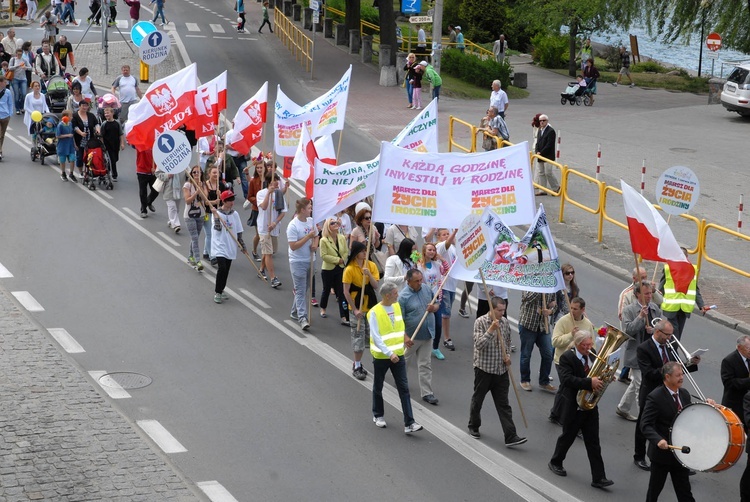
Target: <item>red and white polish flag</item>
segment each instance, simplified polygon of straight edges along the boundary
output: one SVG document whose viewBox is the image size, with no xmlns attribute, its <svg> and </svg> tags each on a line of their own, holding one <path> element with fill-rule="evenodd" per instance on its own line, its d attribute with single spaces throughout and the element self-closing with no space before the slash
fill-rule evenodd
<svg viewBox="0 0 750 502">
<path fill-rule="evenodd" d="M 685 256 L 667 223 L 650 202 L 637 191 L 622 180 L 621 185 L 632 249 L 634 253 L 640 254 L 643 259 L 660 262 L 664 262 L 668 264 L 675 283 L 676 292 L 686 293 L 695 273 L 694 267 Z"/>
<path fill-rule="evenodd" d="M 303 125 L 297 151 L 293 159 L 291 169 L 291 178 L 305 181 L 306 193 L 307 198 L 313 198 L 313 192 L 315 172 L 314 167 L 316 158 L 324 163 L 336 166 L 335 150 L 332 139 L 330 135 L 325 135 L 312 142 L 308 128 Z"/>
<path fill-rule="evenodd" d="M 267 104 L 268 82 L 265 82 L 258 92 L 252 97 L 240 106 L 234 118 L 234 122 L 233 133 L 229 146 L 242 155 L 247 155 L 250 151 L 253 145 L 259 142 L 262 136 L 263 128 L 267 118 Z"/>
<path fill-rule="evenodd" d="M 195 62 L 186 68 L 151 84 L 141 100 L 130 108 L 128 120 L 125 124 L 126 137 L 129 144 L 133 145 L 138 150 L 151 150 L 156 137 L 166 131 L 175 130 L 184 124 L 193 121 L 195 114 L 195 97 L 197 90 L 197 67 Z"/>
<path fill-rule="evenodd" d="M 190 128 L 194 130 L 197 138 L 209 136 L 213 134 L 220 117 L 220 113 L 227 108 L 227 71 L 224 72 L 212 80 L 202 85 L 198 86 L 195 98 L 195 106 L 196 114 Z"/>
</svg>

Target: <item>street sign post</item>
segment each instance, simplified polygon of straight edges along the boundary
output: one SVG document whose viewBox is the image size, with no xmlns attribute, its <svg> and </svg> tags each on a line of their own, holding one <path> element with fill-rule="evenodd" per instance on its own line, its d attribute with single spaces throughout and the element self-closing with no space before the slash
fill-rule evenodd
<svg viewBox="0 0 750 502">
<path fill-rule="evenodd" d="M 139 54 L 140 58 L 145 64 L 152 65 L 160 63 L 168 57 L 170 51 L 171 39 L 167 33 L 159 31 L 155 31 L 144 37 L 139 46 Z"/>
<path fill-rule="evenodd" d="M 174 131 L 167 131 L 157 137 L 152 148 L 152 153 L 157 169 L 169 174 L 176 174 L 184 171 L 189 167 L 191 160 L 192 148 L 185 134 Z"/>
<path fill-rule="evenodd" d="M 722 39 L 719 33 L 713 32 L 708 35 L 706 41 L 706 45 L 709 50 L 713 51 L 717 51 L 721 48 L 722 44 Z"/>
</svg>

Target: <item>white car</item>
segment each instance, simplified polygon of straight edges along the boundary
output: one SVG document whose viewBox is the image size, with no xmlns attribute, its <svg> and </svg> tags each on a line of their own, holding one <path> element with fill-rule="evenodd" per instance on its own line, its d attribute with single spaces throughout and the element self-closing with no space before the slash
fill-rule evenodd
<svg viewBox="0 0 750 502">
<path fill-rule="evenodd" d="M 737 112 L 742 116 L 750 116 L 750 64 L 745 64 L 735 67 L 728 77 L 721 94 L 721 104 L 729 111 Z"/>
</svg>

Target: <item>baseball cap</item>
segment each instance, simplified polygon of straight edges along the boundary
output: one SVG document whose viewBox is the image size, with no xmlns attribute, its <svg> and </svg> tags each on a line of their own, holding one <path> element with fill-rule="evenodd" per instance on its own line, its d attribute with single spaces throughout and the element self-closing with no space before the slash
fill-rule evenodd
<svg viewBox="0 0 750 502">
<path fill-rule="evenodd" d="M 420 66 L 427 67 L 428 65 L 427 61 L 424 60 L 419 63 Z"/>
<path fill-rule="evenodd" d="M 235 196 L 234 192 L 230 190 L 226 190 L 221 193 L 220 197 L 222 202 L 230 200 L 234 200 Z"/>
<path fill-rule="evenodd" d="M 457 30 L 461 30 L 461 27 L 459 26 L 455 26 L 456 31 Z"/>
</svg>

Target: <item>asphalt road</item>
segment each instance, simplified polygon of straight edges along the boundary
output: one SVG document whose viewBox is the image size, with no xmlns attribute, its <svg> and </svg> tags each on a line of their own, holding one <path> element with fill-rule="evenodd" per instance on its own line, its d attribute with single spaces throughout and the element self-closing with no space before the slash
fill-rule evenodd
<svg viewBox="0 0 750 502">
<path fill-rule="evenodd" d="M 172 234 L 166 226 L 166 207 L 157 199 L 157 212 L 144 221 L 137 217 L 137 186 L 133 153 L 128 149 L 121 160 L 120 181 L 112 192 L 92 191 L 59 180 L 55 167 L 30 163 L 20 120 L 14 116 L 6 143 L 0 190 L 6 211 L 0 261 L 15 276 L 3 284 L 13 291 L 29 291 L 46 309 L 34 315 L 46 328 L 64 327 L 86 350 L 73 357 L 87 371 L 132 371 L 152 377 L 154 383 L 115 403 L 132 421 L 157 418 L 188 451 L 170 456 L 191 480 L 216 479 L 238 500 L 348 500 L 352 499 L 461 500 L 593 500 L 602 494 L 591 487 L 584 447 L 577 441 L 566 460 L 568 478 L 556 478 L 546 467 L 559 429 L 545 420 L 553 397 L 537 391 L 520 395 L 530 427 L 525 429 L 513 397 L 515 424 L 530 443 L 514 450 L 506 449 L 490 401 L 485 404 L 481 442 L 470 438 L 465 430 L 472 387 L 471 321 L 454 316 L 453 336 L 458 348 L 443 361 L 433 361 L 435 391 L 441 402 L 436 408 L 415 401 L 415 417 L 427 430 L 407 438 L 400 428 L 400 408 L 392 388 L 387 395 L 387 430 L 376 429 L 371 421 L 370 378 L 364 385 L 351 378 L 349 334 L 333 317 L 324 320 L 313 314 L 311 333 L 302 333 L 288 318 L 292 288 L 282 244 L 277 263 L 283 285 L 278 292 L 264 286 L 244 257 L 234 262 L 229 282 L 231 300 L 221 305 L 213 304 L 212 268 L 199 275 L 184 263 L 190 236 Z M 304 102 L 311 92 L 287 75 L 295 75 L 294 63 L 272 44 L 256 43 L 251 51 L 233 52 L 227 41 L 183 38 L 188 53 L 199 62 L 203 80 L 230 68 L 230 110 L 268 79 L 271 85 L 280 81 L 291 98 Z M 644 496 L 648 475 L 632 466 L 633 424 L 616 417 L 613 410 L 625 386 L 614 382 L 601 401 L 601 435 L 607 475 L 616 482 L 607 495 L 613 501 L 630 501 Z M 734 347 L 735 332 L 693 316 L 683 340 L 688 349 L 710 348 L 695 378 L 706 396 L 720 400 L 719 362 Z M 566 255 L 573 264 L 593 323 L 616 322 L 616 299 L 625 283 Z M 692 479 L 696 500 L 737 498 L 741 465 L 721 474 L 699 474 Z M 376 151 L 376 143 L 354 132 L 344 146 L 344 156 L 358 158 Z M 206 12 L 186 2 L 172 20 L 202 20 Z M 519 295 L 511 294 L 510 316 L 517 318 Z M 410 370 L 412 396 L 419 396 L 415 369 Z M 537 352 L 531 361 L 534 373 L 539 361 Z M 661 499 L 674 500 L 670 487 Z"/>
</svg>

